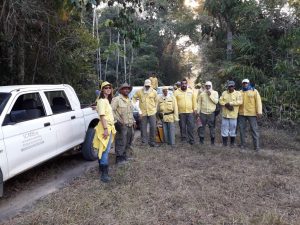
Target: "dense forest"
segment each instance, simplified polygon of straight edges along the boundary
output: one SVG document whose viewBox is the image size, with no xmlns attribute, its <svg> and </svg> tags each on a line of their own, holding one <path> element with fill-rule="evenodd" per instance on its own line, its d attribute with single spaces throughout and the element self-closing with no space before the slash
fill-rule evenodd
<svg viewBox="0 0 300 225">
<path fill-rule="evenodd" d="M 276 123 L 281 126 L 295 126 L 299 124 L 300 50 L 300 0 L 294 0 L 172 0 L 55 0 L 51 1 L 41 0 L 1 0 L 0 5 L 0 57 L 1 85 L 24 84 L 48 84 L 67 83 L 72 85 L 80 95 L 80 99 L 85 102 L 93 100 L 99 80 L 108 80 L 116 86 L 125 81 L 135 85 L 142 85 L 143 80 L 153 72 L 157 73 L 161 85 L 174 83 L 184 77 L 196 77 L 195 82 L 202 82 L 207 79 L 211 79 L 220 93 L 228 79 L 234 79 L 239 84 L 242 78 L 249 78 L 262 95 L 264 104 L 265 119 Z"/>
</svg>

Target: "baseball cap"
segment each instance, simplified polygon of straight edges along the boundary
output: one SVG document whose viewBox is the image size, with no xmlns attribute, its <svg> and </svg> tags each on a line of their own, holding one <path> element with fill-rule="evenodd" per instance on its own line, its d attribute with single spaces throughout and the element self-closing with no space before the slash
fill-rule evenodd
<svg viewBox="0 0 300 225">
<path fill-rule="evenodd" d="M 228 81 L 227 86 L 227 87 L 234 86 L 235 86 L 235 82 L 233 81 Z"/>
<path fill-rule="evenodd" d="M 151 86 L 151 80 L 150 79 L 146 79 L 144 83 L 144 86 Z"/>
</svg>

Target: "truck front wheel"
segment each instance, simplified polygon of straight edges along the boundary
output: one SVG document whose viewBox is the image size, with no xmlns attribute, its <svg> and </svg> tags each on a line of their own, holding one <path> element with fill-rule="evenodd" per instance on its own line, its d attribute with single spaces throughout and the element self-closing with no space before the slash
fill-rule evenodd
<svg viewBox="0 0 300 225">
<path fill-rule="evenodd" d="M 98 159 L 98 155 L 94 148 L 93 147 L 93 141 L 95 133 L 95 132 L 94 128 L 88 128 L 88 131 L 87 129 L 85 140 L 82 146 L 82 154 L 84 159 L 88 161 L 93 161 Z"/>
</svg>

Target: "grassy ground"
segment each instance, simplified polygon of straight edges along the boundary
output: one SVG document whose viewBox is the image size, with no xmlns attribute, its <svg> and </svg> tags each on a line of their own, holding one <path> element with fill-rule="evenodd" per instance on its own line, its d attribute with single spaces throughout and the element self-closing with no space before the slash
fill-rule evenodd
<svg viewBox="0 0 300 225">
<path fill-rule="evenodd" d="M 44 224 L 115 224 L 130 225 L 153 224 L 157 225 L 170 224 L 227 224 L 279 225 L 288 224 L 300 225 L 300 154 L 298 146 L 299 142 L 295 142 L 296 137 L 292 138 L 284 133 L 272 130 L 262 130 L 262 141 L 265 149 L 256 155 L 250 148 L 246 153 L 240 153 L 238 148 L 232 149 L 225 149 L 218 145 L 213 147 L 207 144 L 203 146 L 197 145 L 191 146 L 185 143 L 179 143 L 175 149 L 165 146 L 155 149 L 139 145 L 138 139 L 134 152 L 134 160 L 129 164 L 117 167 L 113 165 L 111 173 L 113 180 L 110 184 L 99 183 L 98 170 L 92 170 L 83 176 L 75 180 L 60 191 L 46 197 L 33 206 L 31 210 L 14 218 L 5 224 Z"/>
</svg>

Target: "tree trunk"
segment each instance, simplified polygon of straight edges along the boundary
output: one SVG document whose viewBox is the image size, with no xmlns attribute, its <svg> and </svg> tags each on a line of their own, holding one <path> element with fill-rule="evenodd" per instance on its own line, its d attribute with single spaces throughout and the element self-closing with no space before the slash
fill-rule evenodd
<svg viewBox="0 0 300 225">
<path fill-rule="evenodd" d="M 102 80 L 102 72 L 101 57 L 100 39 L 99 34 L 99 26 L 98 28 L 99 24 L 98 26 L 99 19 L 97 13 L 96 15 L 96 34 L 98 46 L 97 55 L 98 55 L 97 60 L 97 68 L 98 72 L 99 80 Z"/>
<path fill-rule="evenodd" d="M 105 76 L 104 74 L 105 77 L 105 81 L 107 77 L 107 73 L 109 58 L 109 53 L 106 60 L 105 71 Z M 110 27 L 109 34 L 110 39 L 109 42 L 109 47 L 111 47 L 112 41 L 112 31 Z"/>
<path fill-rule="evenodd" d="M 232 57 L 232 47 L 233 37 L 231 28 L 229 24 L 227 24 L 227 48 L 226 52 L 227 60 L 230 61 L 231 61 Z"/>
<path fill-rule="evenodd" d="M 120 49 L 119 51 L 120 43 L 120 34 L 118 31 L 117 47 L 118 45 L 117 51 L 117 55 L 116 70 L 116 82 L 118 86 L 119 83 L 119 69 L 120 53 Z"/>
<path fill-rule="evenodd" d="M 24 21 L 19 30 L 18 39 L 18 47 L 17 52 L 18 66 L 17 71 L 18 83 L 20 84 L 24 84 L 25 78 L 25 41 L 24 33 L 25 31 L 25 24 Z"/>
<path fill-rule="evenodd" d="M 126 57 L 126 42 L 125 37 L 123 41 L 124 45 L 124 82 L 127 82 L 127 72 Z"/>
<path fill-rule="evenodd" d="M 37 67 L 39 55 L 40 49 L 40 44 L 39 44 L 37 53 L 34 67 L 32 79 L 32 84 L 34 84 L 35 80 L 36 73 L 37 71 Z"/>
<path fill-rule="evenodd" d="M 131 45 L 131 59 L 129 64 L 129 68 L 128 79 L 129 84 L 131 84 L 132 70 L 132 65 L 134 61 L 134 49 L 132 45 L 132 42 Z"/>
</svg>

